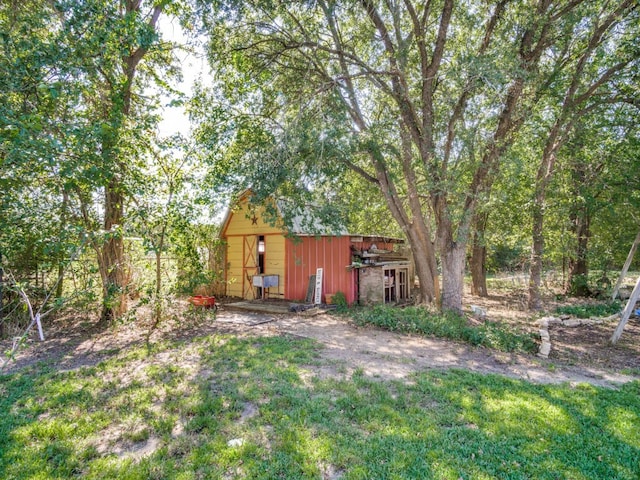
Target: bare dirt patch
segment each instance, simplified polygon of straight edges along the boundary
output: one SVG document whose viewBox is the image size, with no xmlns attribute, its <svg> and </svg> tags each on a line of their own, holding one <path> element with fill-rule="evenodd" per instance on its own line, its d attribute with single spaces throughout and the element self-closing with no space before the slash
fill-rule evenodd
<svg viewBox="0 0 640 480">
<path fill-rule="evenodd" d="M 551 337 L 552 351 L 550 358 L 569 364 L 578 365 L 587 365 L 619 371 L 634 371 L 640 374 L 640 318 L 634 317 L 627 322 L 622 336 L 615 346 L 611 345 L 610 340 L 618 322 L 617 320 L 601 324 L 583 325 L 572 327 L 557 325 L 550 326 L 549 331 Z"/>
<path fill-rule="evenodd" d="M 640 317 L 631 316 L 618 343 L 614 346 L 609 342 L 618 323 L 618 319 L 598 324 L 587 325 L 583 324 L 575 327 L 554 324 L 549 327 L 552 349 L 548 359 L 553 363 L 604 369 L 616 372 L 626 372 L 633 371 L 640 375 Z M 550 313 L 533 314 L 526 309 L 526 304 L 518 300 L 523 294 L 514 293 L 510 294 L 491 295 L 486 298 L 466 296 L 468 303 L 477 305 L 486 310 L 489 319 L 504 322 L 529 331 L 537 331 L 534 320 Z M 557 307 L 570 304 L 583 304 L 596 303 L 592 299 L 571 299 L 567 301 L 560 301 L 547 298 L 545 305 L 547 312 L 553 312 Z"/>
<path fill-rule="evenodd" d="M 72 316 L 45 326 L 46 341 L 42 343 L 32 338 L 4 373 L 18 370 L 42 361 L 58 369 L 67 370 L 96 364 L 130 346 L 176 339 L 188 340 L 215 333 L 250 336 L 290 335 L 315 339 L 325 347 L 320 351 L 324 361 L 311 367 L 313 375 L 348 378 L 357 369 L 370 376 L 385 379 L 405 379 L 412 373 L 426 369 L 461 368 L 483 373 L 498 374 L 540 383 L 579 382 L 610 386 L 640 378 L 640 326 L 636 318 L 630 321 L 619 344 L 614 347 L 607 344 L 616 323 L 571 328 L 551 326 L 552 351 L 548 360 L 533 356 L 500 352 L 439 339 L 399 334 L 368 327 L 358 327 L 345 318 L 327 314 L 308 316 L 293 314 L 282 315 L 231 311 L 222 307 L 216 315 L 207 311 L 195 311 L 185 302 L 175 302 L 171 316 L 149 335 L 149 322 L 141 311 L 137 317 L 144 319 L 106 329 L 98 329 L 86 321 L 74 321 Z M 518 303 L 508 296 L 492 296 L 486 299 L 468 296 L 466 305 L 477 305 L 485 310 L 490 321 L 503 321 L 536 332 L 531 314 L 518 307 Z M 185 362 L 198 361 L 187 354 Z M 171 356 L 171 361 L 180 361 L 181 356 Z M 6 340 L 0 346 L 4 350 L 10 343 Z"/>
<path fill-rule="evenodd" d="M 614 370 L 585 365 L 564 365 L 554 361 L 521 354 L 498 352 L 488 349 L 439 339 L 400 334 L 368 327 L 364 328 L 356 326 L 347 320 L 328 315 L 309 318 L 291 317 L 282 320 L 271 327 L 282 332 L 316 339 L 325 346 L 322 356 L 330 361 L 319 368 L 319 374 L 327 376 L 348 378 L 357 369 L 370 376 L 385 379 L 405 379 L 414 372 L 434 368 L 439 369 L 460 368 L 482 373 L 498 374 L 539 383 L 560 383 L 564 382 L 585 383 L 601 386 L 611 386 L 633 380 L 634 376 Z"/>
</svg>

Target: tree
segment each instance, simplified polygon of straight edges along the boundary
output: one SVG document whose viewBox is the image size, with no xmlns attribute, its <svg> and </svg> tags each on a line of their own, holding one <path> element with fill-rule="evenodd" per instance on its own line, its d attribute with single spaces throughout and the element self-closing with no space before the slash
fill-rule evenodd
<svg viewBox="0 0 640 480">
<path fill-rule="evenodd" d="M 617 245 L 620 240 L 627 241 L 634 232 L 637 221 L 636 211 L 638 199 L 635 174 L 638 170 L 637 150 L 639 133 L 637 126 L 638 111 L 635 107 L 621 103 L 614 108 L 585 117 L 576 125 L 571 138 L 560 153 L 560 174 L 564 174 L 569 190 L 569 210 L 570 230 L 573 236 L 570 256 L 567 289 L 572 294 L 584 296 L 593 293 L 588 281 L 590 263 L 603 270 L 603 276 L 615 263 L 615 251 L 624 252 L 629 245 Z M 595 228 L 596 246 L 592 246 Z M 607 285 L 608 280 L 602 280 Z"/>
<path fill-rule="evenodd" d="M 65 13 L 69 15 L 68 27 L 71 32 L 89 32 L 88 42 L 79 42 L 80 38 L 70 38 L 79 48 L 75 50 L 90 82 L 84 96 L 100 126 L 97 136 L 98 160 L 102 166 L 100 187 L 104 189 L 104 199 L 103 230 L 109 233 L 101 244 L 94 241 L 103 288 L 103 301 L 102 320 L 108 323 L 121 316 L 127 310 L 127 288 L 129 277 L 124 251 L 125 204 L 127 195 L 127 178 L 132 158 L 136 153 L 137 141 L 132 136 L 143 134 L 149 120 L 142 111 L 134 112 L 143 115 L 135 117 L 133 108 L 136 74 L 140 71 L 141 62 L 150 51 L 160 47 L 156 30 L 157 22 L 164 7 L 163 3 L 153 5 L 148 15 L 143 14 L 141 0 L 127 0 L 123 2 L 96 1 L 77 5 Z M 90 227 L 88 212 L 90 199 L 85 195 L 79 194 L 85 220 Z M 100 54 L 96 60 L 90 47 L 97 48 Z M 135 124 L 139 119 L 143 121 L 142 125 Z"/>
<path fill-rule="evenodd" d="M 565 24 L 564 35 L 550 58 L 548 83 L 543 84 L 543 89 L 548 89 L 551 95 L 546 98 L 554 103 L 540 102 L 538 106 L 543 108 L 541 116 L 549 118 L 547 127 L 545 131 L 532 206 L 532 250 L 530 266 L 529 297 L 528 304 L 531 309 L 541 309 L 540 287 L 544 242 L 543 226 L 546 192 L 554 174 L 558 151 L 569 138 L 574 126 L 579 119 L 604 105 L 625 101 L 628 97 L 625 87 L 631 83 L 640 59 L 639 52 L 632 39 L 637 38 L 637 1 L 627 0 L 614 5 L 607 2 L 587 4 L 581 9 L 583 16 L 580 23 Z"/>
<path fill-rule="evenodd" d="M 74 127 L 66 120 L 72 107 L 73 89 L 65 82 L 66 77 L 59 67 L 64 58 L 60 48 L 58 35 L 60 23 L 50 5 L 27 1 L 23 2 L 5 2 L 0 7 L 1 50 L 0 63 L 0 180 L 0 250 L 4 253 L 6 262 L 19 279 L 35 277 L 37 286 L 41 272 L 57 269 L 58 273 L 78 237 L 74 227 L 65 221 L 68 210 L 65 170 L 60 165 L 58 157 L 63 148 L 62 138 L 68 136 Z"/>
<path fill-rule="evenodd" d="M 473 224 L 473 236 L 470 261 L 470 268 L 472 280 L 471 294 L 487 298 L 488 294 L 486 279 L 486 268 L 487 248 L 485 234 L 489 215 L 488 212 L 477 212 Z"/>
<path fill-rule="evenodd" d="M 131 214 L 131 230 L 141 233 L 146 250 L 153 252 L 155 259 L 155 281 L 153 289 L 154 323 L 152 329 L 156 327 L 161 319 L 163 311 L 163 299 L 166 292 L 163 288 L 162 273 L 162 257 L 169 249 L 169 240 L 175 229 L 185 225 L 192 219 L 192 201 L 187 192 L 188 187 L 197 188 L 193 183 L 193 173 L 194 167 L 186 140 L 178 134 L 157 142 L 157 148 L 151 153 L 152 157 L 143 173 L 145 181 L 140 182 L 133 196 L 135 212 Z"/>
<path fill-rule="evenodd" d="M 171 93 L 167 80 L 178 72 L 173 66 L 172 45 L 161 42 L 157 30 L 157 23 L 162 11 L 169 8 L 173 14 L 177 10 L 168 0 L 145 5 L 139 0 L 90 0 L 62 2 L 36 2 L 2 10 L 0 20 L 5 20 L 11 34 L 3 44 L 7 54 L 2 65 L 3 97 L 8 100 L 2 133 L 3 170 L 28 173 L 21 180 L 6 184 L 11 195 L 20 198 L 37 177 L 38 183 L 37 195 L 47 200 L 38 204 L 48 211 L 58 210 L 59 223 L 79 224 L 88 233 L 97 256 L 103 295 L 102 320 L 108 323 L 126 311 L 127 284 L 129 277 L 124 250 L 124 237 L 126 226 L 126 207 L 146 150 L 150 150 L 158 120 L 159 88 Z M 38 218 L 30 213 L 27 218 Z"/>
<path fill-rule="evenodd" d="M 539 67 L 549 60 L 559 33 L 572 35 L 571 28 L 583 21 L 580 1 L 558 2 L 549 0 L 487 3 L 474 0 L 464 8 L 449 0 L 441 2 L 380 2 L 369 0 L 346 2 L 321 0 L 317 2 L 227 2 L 221 13 L 205 11 L 204 20 L 211 33 L 211 56 L 230 105 L 245 107 L 278 149 L 288 151 L 288 166 L 300 158 L 306 163 L 340 164 L 361 176 L 376 188 L 413 249 L 423 302 L 441 301 L 443 309 L 462 309 L 462 284 L 466 250 L 476 206 L 486 199 L 507 150 L 527 118 L 527 111 L 537 102 L 536 87 L 552 80 L 559 72 Z M 294 137 L 305 137 L 314 150 L 287 148 Z M 436 252 L 442 267 L 442 292 L 439 287 Z M 254 178 L 244 170 L 244 181 Z M 251 155 L 238 155 L 240 163 Z"/>
</svg>

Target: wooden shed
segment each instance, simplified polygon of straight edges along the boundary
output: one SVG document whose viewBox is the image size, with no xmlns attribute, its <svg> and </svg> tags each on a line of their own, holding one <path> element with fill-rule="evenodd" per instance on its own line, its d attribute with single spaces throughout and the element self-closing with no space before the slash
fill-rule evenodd
<svg viewBox="0 0 640 480">
<path fill-rule="evenodd" d="M 352 235 L 342 232 L 338 234 L 321 234 L 303 231 L 303 227 L 294 223 L 294 232 L 285 231 L 281 217 L 274 222 L 266 222 L 267 212 L 264 207 L 250 204 L 251 191 L 245 191 L 230 208 L 223 222 L 220 237 L 226 241 L 225 276 L 227 295 L 247 299 L 266 297 L 303 302 L 307 294 L 310 277 L 316 274 L 318 268 L 323 268 L 322 285 L 322 302 L 328 294 L 343 293 L 349 305 L 358 301 L 360 295 L 359 288 L 360 267 L 365 267 L 361 257 L 363 252 L 373 248 L 382 251 L 393 251 L 394 245 L 401 244 L 403 240 L 373 236 Z M 381 283 L 381 298 L 385 298 L 383 287 Z"/>
</svg>

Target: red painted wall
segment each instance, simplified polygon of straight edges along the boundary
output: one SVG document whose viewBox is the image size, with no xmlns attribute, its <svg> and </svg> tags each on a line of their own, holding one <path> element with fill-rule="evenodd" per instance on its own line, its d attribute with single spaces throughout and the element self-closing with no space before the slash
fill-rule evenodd
<svg viewBox="0 0 640 480">
<path fill-rule="evenodd" d="M 345 294 L 348 303 L 353 303 L 356 298 L 355 272 L 346 268 L 351 263 L 350 236 L 342 237 L 301 237 L 295 241 L 286 238 L 286 273 L 285 298 L 292 300 L 304 301 L 310 276 L 315 274 L 317 268 L 323 268 L 323 302 L 325 293 L 335 294 L 339 291 Z"/>
</svg>

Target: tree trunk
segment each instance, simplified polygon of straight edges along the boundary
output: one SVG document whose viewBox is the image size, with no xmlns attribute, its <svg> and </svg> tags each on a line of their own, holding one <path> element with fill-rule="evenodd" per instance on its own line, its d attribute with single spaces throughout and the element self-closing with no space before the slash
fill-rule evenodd
<svg viewBox="0 0 640 480">
<path fill-rule="evenodd" d="M 576 296 L 585 297 L 590 295 L 587 279 L 588 275 L 588 265 L 587 261 L 588 243 L 590 236 L 590 216 L 585 205 L 581 211 L 574 215 L 573 229 L 577 238 L 577 246 L 575 254 L 575 258 L 570 258 L 569 269 L 569 289 L 570 293 Z"/>
<path fill-rule="evenodd" d="M 103 304 L 101 320 L 107 324 L 111 324 L 115 320 L 123 315 L 127 310 L 127 289 L 129 281 L 129 274 L 125 259 L 122 227 L 124 219 L 124 197 L 121 184 L 113 179 L 105 189 L 105 207 L 104 230 L 109 232 L 106 240 L 101 249 L 102 262 L 99 262 L 102 277 L 106 283 L 103 287 Z"/>
<path fill-rule="evenodd" d="M 413 255 L 415 268 L 419 283 L 420 291 L 420 298 L 416 299 L 418 303 L 433 303 L 438 301 L 439 289 L 437 266 L 434 247 L 430 239 L 424 235 L 424 232 L 416 232 L 417 229 L 414 224 L 407 232 Z"/>
<path fill-rule="evenodd" d="M 475 226 L 474 231 L 471 257 L 470 262 L 470 266 L 472 281 L 471 294 L 482 297 L 487 297 L 488 293 L 486 281 L 486 254 L 485 231 L 488 218 L 488 213 L 476 215 L 474 222 Z"/>
<path fill-rule="evenodd" d="M 156 263 L 155 268 L 156 279 L 155 292 L 155 298 L 154 323 L 152 328 L 155 328 L 161 320 L 162 312 L 162 301 L 161 297 L 162 291 L 162 254 L 164 249 L 164 245 L 168 220 L 165 219 L 165 221 L 162 226 L 158 243 L 155 250 Z M 171 200 L 173 196 L 173 191 L 171 191 L 167 207 L 171 204 Z"/>
<path fill-rule="evenodd" d="M 55 294 L 56 298 L 62 297 L 64 289 L 64 257 L 58 259 L 58 273 L 56 290 Z M 63 190 L 62 196 L 61 213 L 60 232 L 62 232 L 66 225 L 67 221 L 67 212 L 69 200 L 69 196 L 67 191 Z"/>
<path fill-rule="evenodd" d="M 64 265 L 61 260 L 58 265 L 57 274 L 57 282 L 55 296 L 57 298 L 61 298 L 63 294 L 64 284 Z"/>
<path fill-rule="evenodd" d="M 162 248 L 158 248 L 155 253 L 155 269 L 156 279 L 155 294 L 154 317 L 154 323 L 152 328 L 156 327 L 160 321 L 162 314 L 162 301 L 161 297 L 162 283 L 161 266 L 162 252 Z"/>
<path fill-rule="evenodd" d="M 540 294 L 540 289 L 543 264 L 542 265 L 544 247 L 543 224 L 544 219 L 543 208 L 540 202 L 544 202 L 544 195 L 542 195 L 542 199 L 538 198 L 536 200 L 533 213 L 532 244 L 530 264 L 528 307 L 532 310 L 540 310 L 542 307 L 542 302 Z"/>
<path fill-rule="evenodd" d="M 442 310 L 450 310 L 461 313 L 462 311 L 462 302 L 464 282 L 464 271 L 466 256 L 466 244 L 461 244 L 452 243 L 445 245 L 441 251 L 442 273 Z"/>
<path fill-rule="evenodd" d="M 407 236 L 413 252 L 415 266 L 420 286 L 420 298 L 416 299 L 418 303 L 433 303 L 439 301 L 439 284 L 435 248 L 431 238 L 431 231 L 429 223 L 425 220 L 423 210 L 417 188 L 417 179 L 412 166 L 413 155 L 410 137 L 406 129 L 401 124 L 400 133 L 402 145 L 402 162 L 404 175 L 408 192 L 407 192 L 409 212 L 391 177 L 383 167 L 384 163 L 378 148 L 372 148 L 369 153 L 377 172 L 377 185 L 384 197 L 388 207 L 393 216 Z"/>
<path fill-rule="evenodd" d="M 544 242 L 544 214 L 547 189 L 554 173 L 556 158 L 556 153 L 561 144 L 559 139 L 563 125 L 562 119 L 558 119 L 550 131 L 549 136 L 546 142 L 536 177 L 535 188 L 532 211 L 532 246 L 530 264 L 528 308 L 532 310 L 542 310 L 542 304 L 540 289 L 543 266 Z"/>
</svg>

